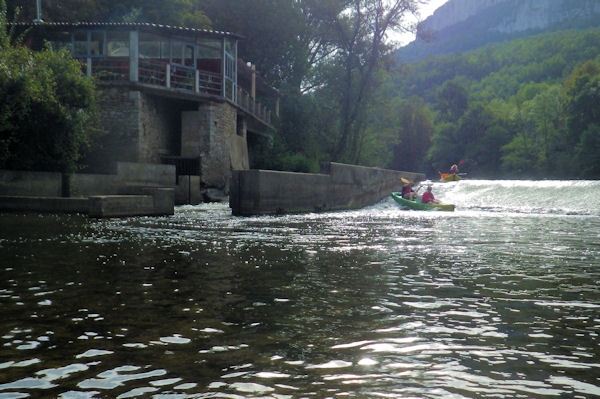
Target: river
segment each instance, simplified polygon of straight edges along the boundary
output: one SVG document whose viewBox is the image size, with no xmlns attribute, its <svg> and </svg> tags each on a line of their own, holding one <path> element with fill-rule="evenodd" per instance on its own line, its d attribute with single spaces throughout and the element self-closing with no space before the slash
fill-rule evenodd
<svg viewBox="0 0 600 399">
<path fill-rule="evenodd" d="M 456 204 L 456 212 L 427 212 L 402 209 L 389 198 L 361 210 L 278 216 L 233 217 L 226 203 L 176 207 L 175 216 L 93 219 L 75 215 L 0 214 L 0 398 L 320 398 L 600 398 L 600 181 L 500 181 L 466 180 L 455 183 L 434 183 L 436 198 Z"/>
</svg>

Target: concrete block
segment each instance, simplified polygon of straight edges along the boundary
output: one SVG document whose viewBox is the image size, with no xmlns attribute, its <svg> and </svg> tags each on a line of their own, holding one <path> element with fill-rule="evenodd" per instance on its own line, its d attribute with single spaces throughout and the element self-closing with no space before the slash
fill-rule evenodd
<svg viewBox="0 0 600 399">
<path fill-rule="evenodd" d="M 123 182 L 143 184 L 156 186 L 173 187 L 176 185 L 176 174 L 175 165 L 138 163 L 126 162 L 117 162 L 117 177 Z"/>
<path fill-rule="evenodd" d="M 0 195 L 15 196 L 41 196 L 61 197 L 61 189 L 62 179 L 60 173 L 48 172 L 16 171 L 10 170 L 0 170 Z"/>
<path fill-rule="evenodd" d="M 55 213 L 79 213 L 86 214 L 88 211 L 88 198 L 43 197 L 11 196 L 2 196 L 0 199 L 0 210 L 18 212 L 32 212 Z"/>
<path fill-rule="evenodd" d="M 108 195 L 114 195 L 119 194 L 122 183 L 116 175 L 104 174 L 88 174 L 76 173 L 71 176 L 71 195 L 76 196 Z"/>
<path fill-rule="evenodd" d="M 156 188 L 148 187 L 143 190 L 147 195 L 152 196 L 153 200 L 153 210 L 151 214 L 156 216 L 163 215 L 174 215 L 175 188 Z"/>
<path fill-rule="evenodd" d="M 179 177 L 177 186 L 175 188 L 175 204 L 179 205 L 184 204 L 192 204 L 194 205 L 202 203 L 203 201 L 202 193 L 200 191 L 200 176 L 188 175 L 180 175 Z"/>
<path fill-rule="evenodd" d="M 93 196 L 89 197 L 89 216 L 101 218 L 106 217 L 140 216 L 143 215 L 153 215 L 154 209 L 154 200 L 152 196 L 148 195 L 112 195 L 110 196 Z"/>
</svg>

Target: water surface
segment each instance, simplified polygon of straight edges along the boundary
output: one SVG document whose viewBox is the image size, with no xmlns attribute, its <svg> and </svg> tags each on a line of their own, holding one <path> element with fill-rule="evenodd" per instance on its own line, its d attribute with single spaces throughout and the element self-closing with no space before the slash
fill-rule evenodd
<svg viewBox="0 0 600 399">
<path fill-rule="evenodd" d="M 372 207 L 351 211 L 243 218 L 232 216 L 226 204 L 177 207 L 175 216 L 99 220 L 76 216 L 0 214 L 0 398 L 213 398 L 500 398 L 600 398 L 600 182 L 466 181 L 434 185 L 435 196 L 458 207 L 455 213 L 402 210 L 389 198 Z"/>
</svg>

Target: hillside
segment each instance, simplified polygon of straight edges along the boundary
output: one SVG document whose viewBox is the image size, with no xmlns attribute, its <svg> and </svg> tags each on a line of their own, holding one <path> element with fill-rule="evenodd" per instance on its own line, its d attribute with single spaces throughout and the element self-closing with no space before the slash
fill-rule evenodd
<svg viewBox="0 0 600 399">
<path fill-rule="evenodd" d="M 591 28 L 584 30 L 575 29 L 566 31 L 544 33 L 521 38 L 509 42 L 490 44 L 473 51 L 431 58 L 415 63 L 402 65 L 401 72 L 393 76 L 394 85 L 404 98 L 415 96 L 424 99 L 427 104 L 435 102 L 436 91 L 448 80 L 459 80 L 468 90 L 472 99 L 489 101 L 495 98 L 507 99 L 515 94 L 523 83 L 547 83 L 552 84 L 560 82 L 578 66 L 587 61 L 600 58 L 600 28 Z"/>
<path fill-rule="evenodd" d="M 541 33 L 572 29 L 582 29 L 600 26 L 600 2 L 596 0 L 482 0 L 450 0 L 419 26 L 417 40 L 398 50 L 396 54 L 397 60 L 401 62 L 415 62 L 430 56 L 436 56 L 472 50 L 488 44 L 512 40 Z"/>
<path fill-rule="evenodd" d="M 471 177 L 502 178 L 600 178 L 600 116 L 597 105 L 600 100 L 600 27 L 546 32 L 499 43 L 488 44 L 474 50 L 427 58 L 418 62 L 402 64 L 398 71 L 390 76 L 391 84 L 387 87 L 398 96 L 394 103 L 405 104 L 399 111 L 399 153 L 406 153 L 402 146 L 409 146 L 411 154 L 418 153 L 423 161 L 416 165 L 431 174 L 461 160 Z M 415 146 L 411 136 L 425 130 L 414 123 L 419 118 L 418 109 L 424 115 L 430 112 L 433 128 L 429 145 Z M 412 165 L 403 163 L 407 157 L 399 157 L 397 162 L 407 171 Z M 413 112 L 407 117 L 402 116 L 407 112 Z"/>
</svg>

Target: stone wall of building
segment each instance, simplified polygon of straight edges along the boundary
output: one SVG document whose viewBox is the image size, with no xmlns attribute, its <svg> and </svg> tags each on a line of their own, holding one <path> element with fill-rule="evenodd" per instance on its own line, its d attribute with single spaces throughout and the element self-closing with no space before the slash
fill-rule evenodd
<svg viewBox="0 0 600 399">
<path fill-rule="evenodd" d="M 162 155 L 174 155 L 178 154 L 180 143 L 181 119 L 181 111 L 179 103 L 169 98 L 154 96 L 142 93 L 140 100 L 139 148 L 138 162 L 147 163 L 160 163 Z"/>
<path fill-rule="evenodd" d="M 237 110 L 228 103 L 209 103 L 200 105 L 197 111 L 187 111 L 182 113 L 182 130 L 181 155 L 185 157 L 200 157 L 202 173 L 200 186 L 228 191 L 232 170 L 249 168 L 245 123 L 238 117 Z"/>
<path fill-rule="evenodd" d="M 98 104 L 101 111 L 101 131 L 96 137 L 92 150 L 86 157 L 85 162 L 89 166 L 83 171 L 91 173 L 116 173 L 115 169 L 117 161 L 160 164 L 163 156 L 180 156 L 186 158 L 199 158 L 201 163 L 201 175 L 198 189 L 205 190 L 213 189 L 224 193 L 228 192 L 232 170 L 247 170 L 249 166 L 247 139 L 247 122 L 234 106 L 226 102 L 214 102 L 200 103 L 193 101 L 160 96 L 126 86 L 105 87 L 98 91 Z"/>
<path fill-rule="evenodd" d="M 140 109 L 141 95 L 140 91 L 133 91 L 119 87 L 104 87 L 97 91 L 97 101 L 100 112 L 100 123 L 99 130 L 94 134 L 92 146 L 86 155 L 84 161 L 86 165 L 85 171 L 93 173 L 116 173 L 116 161 L 131 162 L 139 162 L 139 155 L 138 151 L 139 143 Z"/>
<path fill-rule="evenodd" d="M 97 91 L 97 100 L 100 111 L 100 131 L 95 135 L 92 149 L 86 157 L 85 162 L 87 166 L 86 171 L 97 173 L 115 173 L 116 162 L 161 163 L 161 155 L 177 155 L 179 151 L 181 123 L 181 103 L 168 98 L 160 97 L 123 87 L 107 87 Z"/>
</svg>

